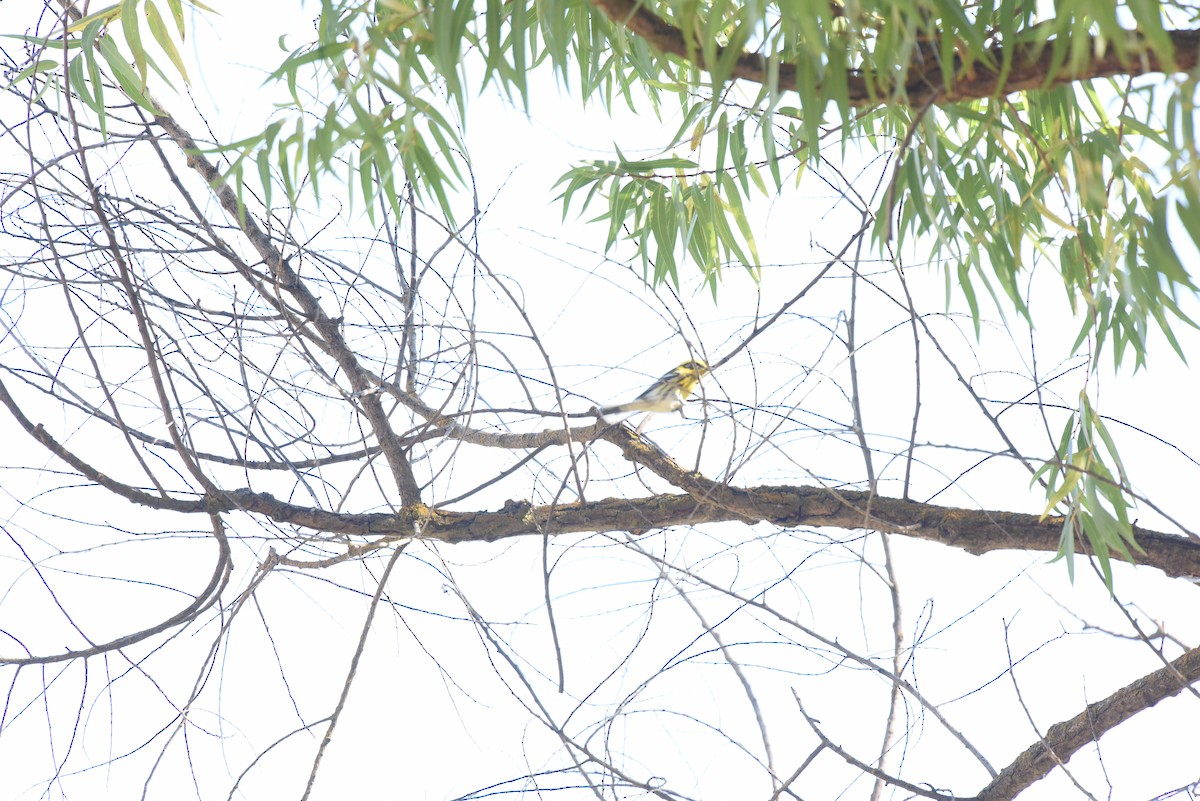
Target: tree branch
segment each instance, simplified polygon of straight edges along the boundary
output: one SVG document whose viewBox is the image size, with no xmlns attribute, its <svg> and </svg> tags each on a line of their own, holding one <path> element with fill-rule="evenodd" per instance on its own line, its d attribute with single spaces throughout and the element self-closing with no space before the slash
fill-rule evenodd
<svg viewBox="0 0 1200 801">
<path fill-rule="evenodd" d="M 957 74 L 952 86 L 944 86 L 939 68 L 931 75 L 920 65 L 912 65 L 904 95 L 907 105 L 915 108 L 990 97 L 1020 91 L 1049 88 L 1060 84 L 1111 76 L 1190 71 L 1197 65 L 1200 54 L 1200 30 L 1176 30 L 1166 32 L 1175 47 L 1174 61 L 1167 63 L 1143 43 L 1139 35 L 1130 31 L 1131 43 L 1124 56 L 1117 49 L 1094 37 L 1082 50 L 1096 54 L 1083 69 L 1072 71 L 1055 62 L 1059 59 L 1050 43 L 1015 45 L 1008 75 L 989 68 L 981 59 L 975 59 L 970 69 Z M 690 41 L 684 31 L 650 11 L 642 0 L 590 0 L 612 20 L 648 42 L 662 53 L 674 56 L 706 70 L 708 66 L 695 60 L 702 47 L 694 38 Z M 849 107 L 875 106 L 896 94 L 894 87 L 872 84 L 859 75 L 849 73 L 845 78 Z M 769 59 L 757 53 L 743 52 L 733 64 L 732 77 L 767 85 L 770 76 Z M 782 91 L 795 91 L 799 85 L 796 65 L 779 62 L 775 85 Z M 984 58 L 998 65 L 1005 63 L 1004 47 L 996 46 L 986 50 Z M 726 49 L 718 46 L 717 53 L 720 58 Z"/>
<path fill-rule="evenodd" d="M 87 658 L 126 648 L 172 628 L 189 623 L 218 601 L 232 573 L 232 553 L 223 522 L 217 515 L 209 515 L 218 547 L 218 557 L 208 584 L 194 596 L 192 602 L 175 614 L 151 626 L 106 642 L 92 645 L 86 648 L 65 651 L 50 655 L 31 655 L 24 657 L 6 657 L 0 654 L 0 665 L 14 665 L 49 664 Z"/>
<path fill-rule="evenodd" d="M 1165 699 L 1177 695 L 1189 685 L 1200 680 L 1200 647 L 1185 653 L 1163 668 L 1140 678 L 1102 700 L 1089 705 L 1079 715 L 1050 727 L 1044 739 L 1031 746 L 1006 768 L 977 796 L 976 801 L 1008 801 L 1048 774 L 1061 763 L 1065 763 L 1073 754 L 1141 711 L 1148 709 Z"/>
<path fill-rule="evenodd" d="M 411 537 L 419 526 L 422 537 L 450 542 L 493 541 L 521 535 L 619 531 L 642 533 L 650 530 L 715 522 L 768 522 L 787 527 L 805 526 L 884 531 L 957 547 L 977 555 L 998 550 L 1056 551 L 1063 522 L 1061 518 L 1040 519 L 1038 515 L 955 508 L 879 496 L 859 491 L 832 491 L 818 487 L 790 486 L 761 486 L 747 489 L 726 486 L 722 499 L 737 499 L 737 510 L 699 501 L 691 494 L 664 494 L 641 498 L 613 498 L 583 503 L 536 506 L 524 501 L 509 501 L 498 511 L 459 512 L 418 507 L 398 513 L 344 514 L 283 502 L 268 494 L 241 490 L 228 493 L 225 499 L 209 499 L 206 508 L 228 511 L 234 508 L 266 516 L 276 522 L 297 525 L 329 533 L 397 539 Z M 1145 553 L 1135 554 L 1137 564 L 1155 567 L 1172 577 L 1200 576 L 1200 542 L 1167 533 L 1138 529 L 1134 532 Z"/>
<path fill-rule="evenodd" d="M 457 512 L 413 504 L 395 513 L 342 513 L 280 501 L 272 495 L 247 489 L 219 490 L 204 497 L 184 498 L 151 494 L 102 473 L 57 441 L 43 426 L 28 419 L 0 381 L 0 400 L 29 435 L 89 480 L 134 503 L 149 508 L 186 513 L 214 514 L 239 510 L 261 515 L 278 523 L 300 526 L 325 533 L 399 540 L 415 536 L 451 542 L 492 541 L 520 535 L 620 531 L 636 533 L 682 525 L 735 521 L 746 523 L 768 522 L 787 527 L 805 526 L 872 530 L 904 535 L 957 547 L 977 555 L 996 550 L 1057 551 L 1064 519 L 1003 511 L 961 509 L 880 496 L 865 492 L 801 486 L 733 487 L 680 467 L 672 459 L 624 427 L 602 431 L 601 436 L 621 448 L 627 458 L 684 490 L 686 494 L 661 494 L 640 498 L 614 498 L 591 502 L 535 506 L 525 501 L 510 500 L 498 511 Z M 1200 540 L 1134 527 L 1134 533 L 1144 552 L 1135 555 L 1137 564 L 1155 567 L 1172 577 L 1200 576 Z"/>
</svg>

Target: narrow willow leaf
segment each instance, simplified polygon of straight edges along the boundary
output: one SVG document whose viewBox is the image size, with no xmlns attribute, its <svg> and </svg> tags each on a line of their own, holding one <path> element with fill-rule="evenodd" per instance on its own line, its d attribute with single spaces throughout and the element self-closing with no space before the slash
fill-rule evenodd
<svg viewBox="0 0 1200 801">
<path fill-rule="evenodd" d="M 71 60 L 68 66 L 68 73 L 71 89 L 90 109 L 98 114 L 104 110 L 99 107 L 94 95 L 90 91 L 85 73 L 86 57 L 80 56 Z"/>
<path fill-rule="evenodd" d="M 271 153 L 268 147 L 263 147 L 258 152 L 256 160 L 260 183 L 263 193 L 263 199 L 264 205 L 269 211 L 272 206 L 272 198 L 273 182 L 271 179 Z"/>
<path fill-rule="evenodd" d="M 1174 72 L 1174 46 L 1163 24 L 1162 4 L 1154 0 L 1126 0 L 1126 6 L 1133 16 L 1138 33 L 1142 35 L 1156 56 L 1168 65 L 1164 72 Z"/>
<path fill-rule="evenodd" d="M 1065 517 L 1060 534 L 1058 553 L 1051 561 L 1065 560 L 1068 572 L 1069 581 L 1074 582 L 1075 531 L 1075 513 Z"/>
<path fill-rule="evenodd" d="M 1080 482 L 1083 473 L 1072 464 L 1064 470 L 1064 480 L 1062 486 L 1047 498 L 1047 503 L 1041 515 L 1042 521 L 1052 515 L 1057 506 L 1076 490 Z"/>
<path fill-rule="evenodd" d="M 335 42 L 297 52 L 288 57 L 279 67 L 268 76 L 264 83 L 283 78 L 287 78 L 294 81 L 299 68 L 306 65 L 331 60 L 349 50 L 352 45 L 348 42 Z M 295 89 L 293 85 L 292 90 L 294 95 Z M 297 105 L 301 104 L 297 98 Z"/>
<path fill-rule="evenodd" d="M 122 0 L 120 12 L 120 20 L 127 44 L 131 52 L 137 72 L 140 84 L 140 91 L 144 91 L 146 87 L 147 67 L 148 55 L 142 42 L 139 21 L 138 4 L 141 0 Z"/>
<path fill-rule="evenodd" d="M 185 38 L 185 30 L 182 0 L 167 0 L 169 8 L 181 41 Z M 211 13 L 211 9 L 203 9 Z"/>
<path fill-rule="evenodd" d="M 119 2 L 91 13 L 72 23 L 66 30 L 70 33 L 86 30 L 94 24 L 98 30 L 121 15 L 124 3 Z"/>
<path fill-rule="evenodd" d="M 182 59 L 168 31 L 165 23 L 153 1 L 147 0 L 146 9 L 146 14 L 148 25 L 155 40 L 166 54 L 184 80 L 190 82 Z"/>
<path fill-rule="evenodd" d="M 47 59 L 41 59 L 21 70 L 12 80 L 8 85 L 10 87 L 25 80 L 35 74 L 39 74 L 51 71 L 57 68 L 59 64 L 58 61 Z"/>
<path fill-rule="evenodd" d="M 129 98 L 152 114 L 160 113 L 143 92 L 144 86 L 128 63 L 120 53 L 115 42 L 112 37 L 104 37 L 99 40 L 99 49 L 113 73 L 118 83 Z"/>
</svg>

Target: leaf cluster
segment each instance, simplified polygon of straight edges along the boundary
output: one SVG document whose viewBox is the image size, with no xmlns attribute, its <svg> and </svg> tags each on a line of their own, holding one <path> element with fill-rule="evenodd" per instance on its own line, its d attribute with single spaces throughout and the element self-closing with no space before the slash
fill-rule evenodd
<svg viewBox="0 0 1200 801">
<path fill-rule="evenodd" d="M 67 26 L 58 38 L 11 34 L 6 35 L 27 41 L 37 56 L 10 81 L 10 87 L 29 79 L 45 79 L 39 97 L 51 88 L 64 92 L 69 91 L 95 114 L 102 134 L 107 135 L 108 114 L 112 100 L 106 100 L 104 66 L 120 90 L 122 99 L 126 97 L 153 115 L 160 112 L 148 92 L 148 74 L 153 71 L 168 87 L 172 84 L 143 37 L 143 24 L 149 32 L 158 50 L 185 81 L 190 80 L 178 46 L 185 38 L 185 0 L 164 0 L 173 28 L 155 0 L 123 0 L 82 17 Z M 186 5 L 212 14 L 214 10 L 198 0 L 186 0 Z"/>
</svg>

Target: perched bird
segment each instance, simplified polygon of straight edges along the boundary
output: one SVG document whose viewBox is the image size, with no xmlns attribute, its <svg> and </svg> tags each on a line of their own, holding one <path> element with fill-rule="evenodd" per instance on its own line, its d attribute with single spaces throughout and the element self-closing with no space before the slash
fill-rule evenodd
<svg viewBox="0 0 1200 801">
<path fill-rule="evenodd" d="M 602 407 L 598 410 L 603 420 L 608 423 L 618 422 L 638 412 L 663 413 L 678 411 L 697 386 L 702 376 L 709 372 L 709 365 L 703 360 L 689 360 L 665 374 L 634 400 L 626 403 L 613 406 Z"/>
</svg>

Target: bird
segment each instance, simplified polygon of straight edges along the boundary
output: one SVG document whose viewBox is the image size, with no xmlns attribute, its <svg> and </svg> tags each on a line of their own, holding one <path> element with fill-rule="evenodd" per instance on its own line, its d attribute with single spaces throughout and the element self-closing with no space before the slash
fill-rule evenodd
<svg viewBox="0 0 1200 801">
<path fill-rule="evenodd" d="M 665 413 L 681 410 L 684 402 L 694 391 L 702 377 L 709 372 L 709 365 L 703 360 L 689 360 L 676 367 L 661 377 L 633 401 L 617 405 L 602 407 L 598 409 L 601 418 L 607 423 L 619 422 L 638 412 Z"/>
</svg>

